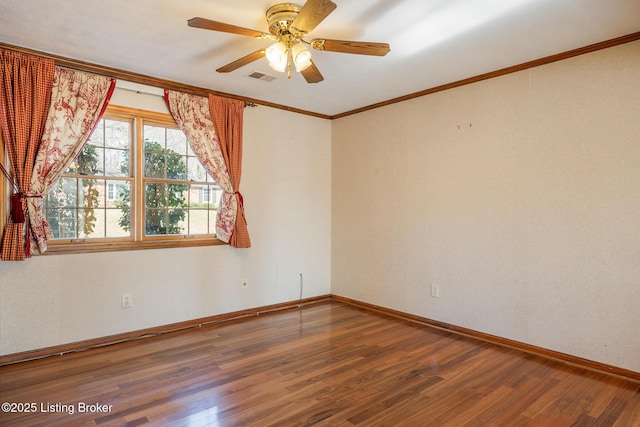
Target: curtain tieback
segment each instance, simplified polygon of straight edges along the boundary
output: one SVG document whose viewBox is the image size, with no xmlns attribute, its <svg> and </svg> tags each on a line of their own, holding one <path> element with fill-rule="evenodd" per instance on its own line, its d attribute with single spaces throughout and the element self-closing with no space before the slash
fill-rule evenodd
<svg viewBox="0 0 640 427">
<path fill-rule="evenodd" d="M 232 194 L 237 195 L 242 212 L 244 212 L 244 202 L 242 194 L 238 191 L 237 191 Z M 243 213 L 242 217 L 244 220 L 245 225 L 247 224 L 246 219 L 246 218 Z M 235 230 L 235 227 L 234 228 Z"/>
<path fill-rule="evenodd" d="M 238 191 L 231 193 L 238 196 L 238 199 L 243 209 L 244 209 L 244 202 L 242 194 Z"/>
<path fill-rule="evenodd" d="M 23 194 L 21 193 L 13 193 L 10 198 L 10 210 L 11 218 L 13 223 L 20 224 L 25 222 L 25 218 L 24 213 L 22 206 L 22 202 Z"/>
<path fill-rule="evenodd" d="M 19 188 L 17 183 L 11 176 L 7 170 L 0 161 L 0 170 L 6 178 L 10 184 L 14 187 L 14 193 L 10 197 L 10 213 L 12 222 L 16 224 L 21 224 L 25 222 L 25 217 L 24 212 L 22 208 L 22 198 L 42 198 L 42 195 L 26 195 L 18 190 Z"/>
<path fill-rule="evenodd" d="M 25 222 L 25 217 L 24 212 L 22 206 L 22 199 L 31 198 L 43 198 L 43 195 L 26 195 L 21 192 L 17 192 L 12 194 L 10 198 L 10 211 L 12 222 L 16 224 L 21 224 Z"/>
</svg>

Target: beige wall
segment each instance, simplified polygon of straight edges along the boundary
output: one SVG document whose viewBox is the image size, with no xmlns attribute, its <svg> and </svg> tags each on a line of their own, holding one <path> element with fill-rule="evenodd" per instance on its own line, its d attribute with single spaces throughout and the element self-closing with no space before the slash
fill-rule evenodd
<svg viewBox="0 0 640 427">
<path fill-rule="evenodd" d="M 335 120 L 332 127 L 332 293 L 640 372 L 640 92 L 640 41 Z M 440 285 L 440 298 L 431 298 L 431 284 Z"/>
<path fill-rule="evenodd" d="M 24 262 L 0 262 L 0 354 L 8 354 L 239 310 L 299 299 L 299 273 L 304 275 L 304 297 L 330 294 L 330 121 L 264 107 L 245 110 L 243 178 L 241 185 L 253 248 L 237 250 L 226 246 L 35 257 Z M 118 90 L 111 102 L 159 111 L 167 110 L 161 98 Z M 122 293 L 132 293 L 134 306 L 128 309 L 121 309 Z M 243 280 L 248 280 L 248 290 L 240 289 Z"/>
</svg>

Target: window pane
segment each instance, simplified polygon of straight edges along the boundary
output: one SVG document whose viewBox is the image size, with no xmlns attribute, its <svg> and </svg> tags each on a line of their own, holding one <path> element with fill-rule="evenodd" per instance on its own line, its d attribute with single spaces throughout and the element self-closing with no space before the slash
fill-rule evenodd
<svg viewBox="0 0 640 427">
<path fill-rule="evenodd" d="M 77 188 L 78 180 L 71 178 L 61 178 L 53 187 L 48 194 L 46 200 L 46 204 L 47 208 L 46 217 L 49 224 L 55 237 L 66 238 L 73 238 L 77 237 L 76 231 L 77 221 Z"/>
<path fill-rule="evenodd" d="M 208 186 L 195 185 L 191 185 L 191 193 L 195 193 L 197 191 L 198 194 L 197 203 L 194 201 L 194 197 L 191 197 L 191 201 L 190 207 L 202 208 L 208 204 L 209 196 Z"/>
<path fill-rule="evenodd" d="M 61 206 L 61 201 L 57 194 L 61 191 L 62 187 L 62 180 L 58 180 L 52 187 L 47 195 L 46 200 L 45 198 L 47 208 L 51 208 L 52 209 L 57 208 Z"/>
<path fill-rule="evenodd" d="M 130 206 L 131 190 L 130 192 L 131 185 L 129 181 L 107 180 L 107 195 L 106 206 L 110 208 L 114 208 L 115 207 L 120 208 L 122 204 Z"/>
<path fill-rule="evenodd" d="M 105 149 L 104 159 L 105 157 L 105 176 L 115 176 L 126 177 L 130 176 L 129 167 L 129 154 L 128 150 L 110 149 Z"/>
<path fill-rule="evenodd" d="M 211 204 L 213 209 L 217 209 L 217 205 L 219 198 L 221 194 L 221 190 L 219 187 L 215 186 L 210 186 L 209 189 L 210 196 L 209 199 L 209 203 Z"/>
<path fill-rule="evenodd" d="M 59 209 L 48 209 L 46 212 L 46 219 L 50 227 L 53 234 L 54 238 L 58 238 L 60 233 L 60 228 Z"/>
<path fill-rule="evenodd" d="M 197 158 L 191 156 L 188 160 L 188 170 L 189 174 L 188 179 L 191 181 L 205 182 L 207 177 L 207 173 Z"/>
<path fill-rule="evenodd" d="M 107 196 L 106 205 L 107 209 L 106 216 L 107 220 L 106 227 L 107 236 L 114 237 L 130 236 L 131 226 L 131 183 L 128 181 L 107 180 Z"/>
<path fill-rule="evenodd" d="M 189 234 L 208 234 L 209 232 L 208 226 L 209 222 L 209 211 L 205 209 L 191 209 L 189 213 Z"/>
<path fill-rule="evenodd" d="M 147 235 L 166 235 L 168 227 L 167 209 L 168 203 L 168 193 L 167 184 L 161 183 L 147 183 L 145 186 L 145 229 Z"/>
<path fill-rule="evenodd" d="M 182 184 L 147 183 L 145 187 L 145 203 L 147 208 L 145 212 L 146 233 L 151 235 L 166 234 L 180 234 L 186 231 L 187 205 L 187 193 L 188 185 Z"/>
<path fill-rule="evenodd" d="M 89 209 L 99 207 L 103 207 L 105 202 L 105 180 L 87 179 L 80 179 L 81 190 L 79 194 L 78 206 Z"/>
<path fill-rule="evenodd" d="M 103 149 L 86 143 L 85 145 L 69 168 L 69 173 L 85 175 L 94 175 L 101 174 L 103 170 Z"/>
<path fill-rule="evenodd" d="M 167 229 L 166 225 L 168 222 L 165 209 L 150 208 L 145 210 L 145 231 L 146 235 L 167 235 Z"/>
<path fill-rule="evenodd" d="M 78 221 L 79 227 L 79 237 L 88 237 L 93 235 L 96 230 L 96 226 L 100 231 L 100 225 L 97 225 L 99 216 L 101 218 L 101 209 L 104 205 L 105 193 L 105 181 L 93 179 L 80 179 L 81 190 L 79 194 L 79 199 L 78 203 L 79 211 Z M 104 229 L 104 221 L 102 217 L 102 229 Z M 104 237 L 103 235 L 98 237 Z"/>
<path fill-rule="evenodd" d="M 145 153 L 144 176 L 150 178 L 165 178 L 165 155 L 157 153 Z"/>
<path fill-rule="evenodd" d="M 128 237 L 131 235 L 130 228 L 130 209 L 105 209 L 106 219 L 106 233 L 108 237 Z"/>
<path fill-rule="evenodd" d="M 185 209 L 168 209 L 167 213 L 168 213 L 169 228 L 167 234 L 181 234 L 186 233 L 187 229 L 188 217 L 188 211 Z"/>
<path fill-rule="evenodd" d="M 168 128 L 166 131 L 166 135 L 167 140 L 166 145 L 167 150 L 169 150 L 181 155 L 187 155 L 187 142 L 185 134 L 179 129 L 174 129 Z"/>
<path fill-rule="evenodd" d="M 171 151 L 167 150 L 170 155 L 166 155 L 167 165 L 167 179 L 186 180 L 186 157 L 176 155 L 172 155 Z"/>
<path fill-rule="evenodd" d="M 189 186 L 186 184 L 169 184 L 168 189 L 169 190 L 168 199 L 169 207 L 186 207 L 187 205 L 188 190 Z"/>
<path fill-rule="evenodd" d="M 57 186 L 52 190 L 55 191 L 54 197 L 57 201 L 57 206 L 64 207 L 75 207 L 77 203 L 77 180 L 73 178 L 63 178 L 59 180 L 59 181 Z"/>
<path fill-rule="evenodd" d="M 58 212 L 58 233 L 60 238 L 76 238 L 77 236 L 76 230 L 77 220 L 76 215 L 78 210 L 74 209 L 59 209 Z"/>
<path fill-rule="evenodd" d="M 190 144 L 187 144 L 187 156 L 192 157 L 197 157 L 191 148 Z"/>
<path fill-rule="evenodd" d="M 104 127 L 105 119 L 100 119 L 95 129 L 87 143 L 88 144 L 96 146 L 104 146 Z"/>
<path fill-rule="evenodd" d="M 105 215 L 103 209 L 81 209 L 79 212 L 78 224 L 79 223 L 79 237 L 84 238 L 105 238 Z"/>
<path fill-rule="evenodd" d="M 145 206 L 148 208 L 161 208 L 167 206 L 166 189 L 166 184 L 162 183 L 147 183 L 145 186 Z"/>
<path fill-rule="evenodd" d="M 158 147 L 157 151 L 160 151 L 164 149 L 166 144 L 165 135 L 165 128 L 154 126 L 146 125 L 143 127 L 145 146 L 145 150 L 147 150 L 147 144 L 156 144 Z"/>
<path fill-rule="evenodd" d="M 211 234 L 215 234 L 216 230 L 216 224 L 217 212 L 216 210 L 212 210 L 211 212 L 210 210 L 209 221 L 209 229 Z"/>
<path fill-rule="evenodd" d="M 131 126 L 129 122 L 109 120 L 105 120 L 105 146 L 107 147 L 124 149 L 129 147 L 130 143 L 130 130 Z"/>
</svg>

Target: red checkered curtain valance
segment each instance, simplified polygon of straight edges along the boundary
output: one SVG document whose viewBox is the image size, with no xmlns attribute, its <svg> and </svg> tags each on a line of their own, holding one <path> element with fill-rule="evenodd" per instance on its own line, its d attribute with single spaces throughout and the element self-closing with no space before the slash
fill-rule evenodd
<svg viewBox="0 0 640 427">
<path fill-rule="evenodd" d="M 54 61 L 16 52 L 0 49 L 0 122 L 14 182 L 14 190 L 18 197 L 14 197 L 13 209 L 4 232 L 0 257 L 3 260 L 25 260 L 25 235 L 24 230 L 27 225 L 24 221 L 26 205 L 25 197 L 28 193 L 34 162 L 44 130 L 49 106 L 55 70 Z"/>
</svg>

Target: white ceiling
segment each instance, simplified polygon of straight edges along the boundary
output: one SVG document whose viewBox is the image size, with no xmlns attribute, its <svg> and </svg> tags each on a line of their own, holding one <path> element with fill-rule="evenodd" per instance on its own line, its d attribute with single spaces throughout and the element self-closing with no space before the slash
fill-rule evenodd
<svg viewBox="0 0 640 427">
<path fill-rule="evenodd" d="M 133 72 L 327 115 L 334 115 L 470 77 L 640 31 L 640 0 L 334 0 L 338 8 L 310 33 L 310 37 L 390 43 L 391 52 L 383 57 L 313 51 L 313 59 L 326 80 L 316 84 L 309 84 L 295 71 L 291 79 L 270 69 L 265 58 L 227 74 L 216 73 L 214 69 L 268 45 L 269 41 L 188 27 L 186 20 L 198 16 L 268 33 L 264 12 L 278 0 L 0 0 L 0 42 Z M 270 82 L 247 77 L 254 71 L 277 76 Z"/>
</svg>

